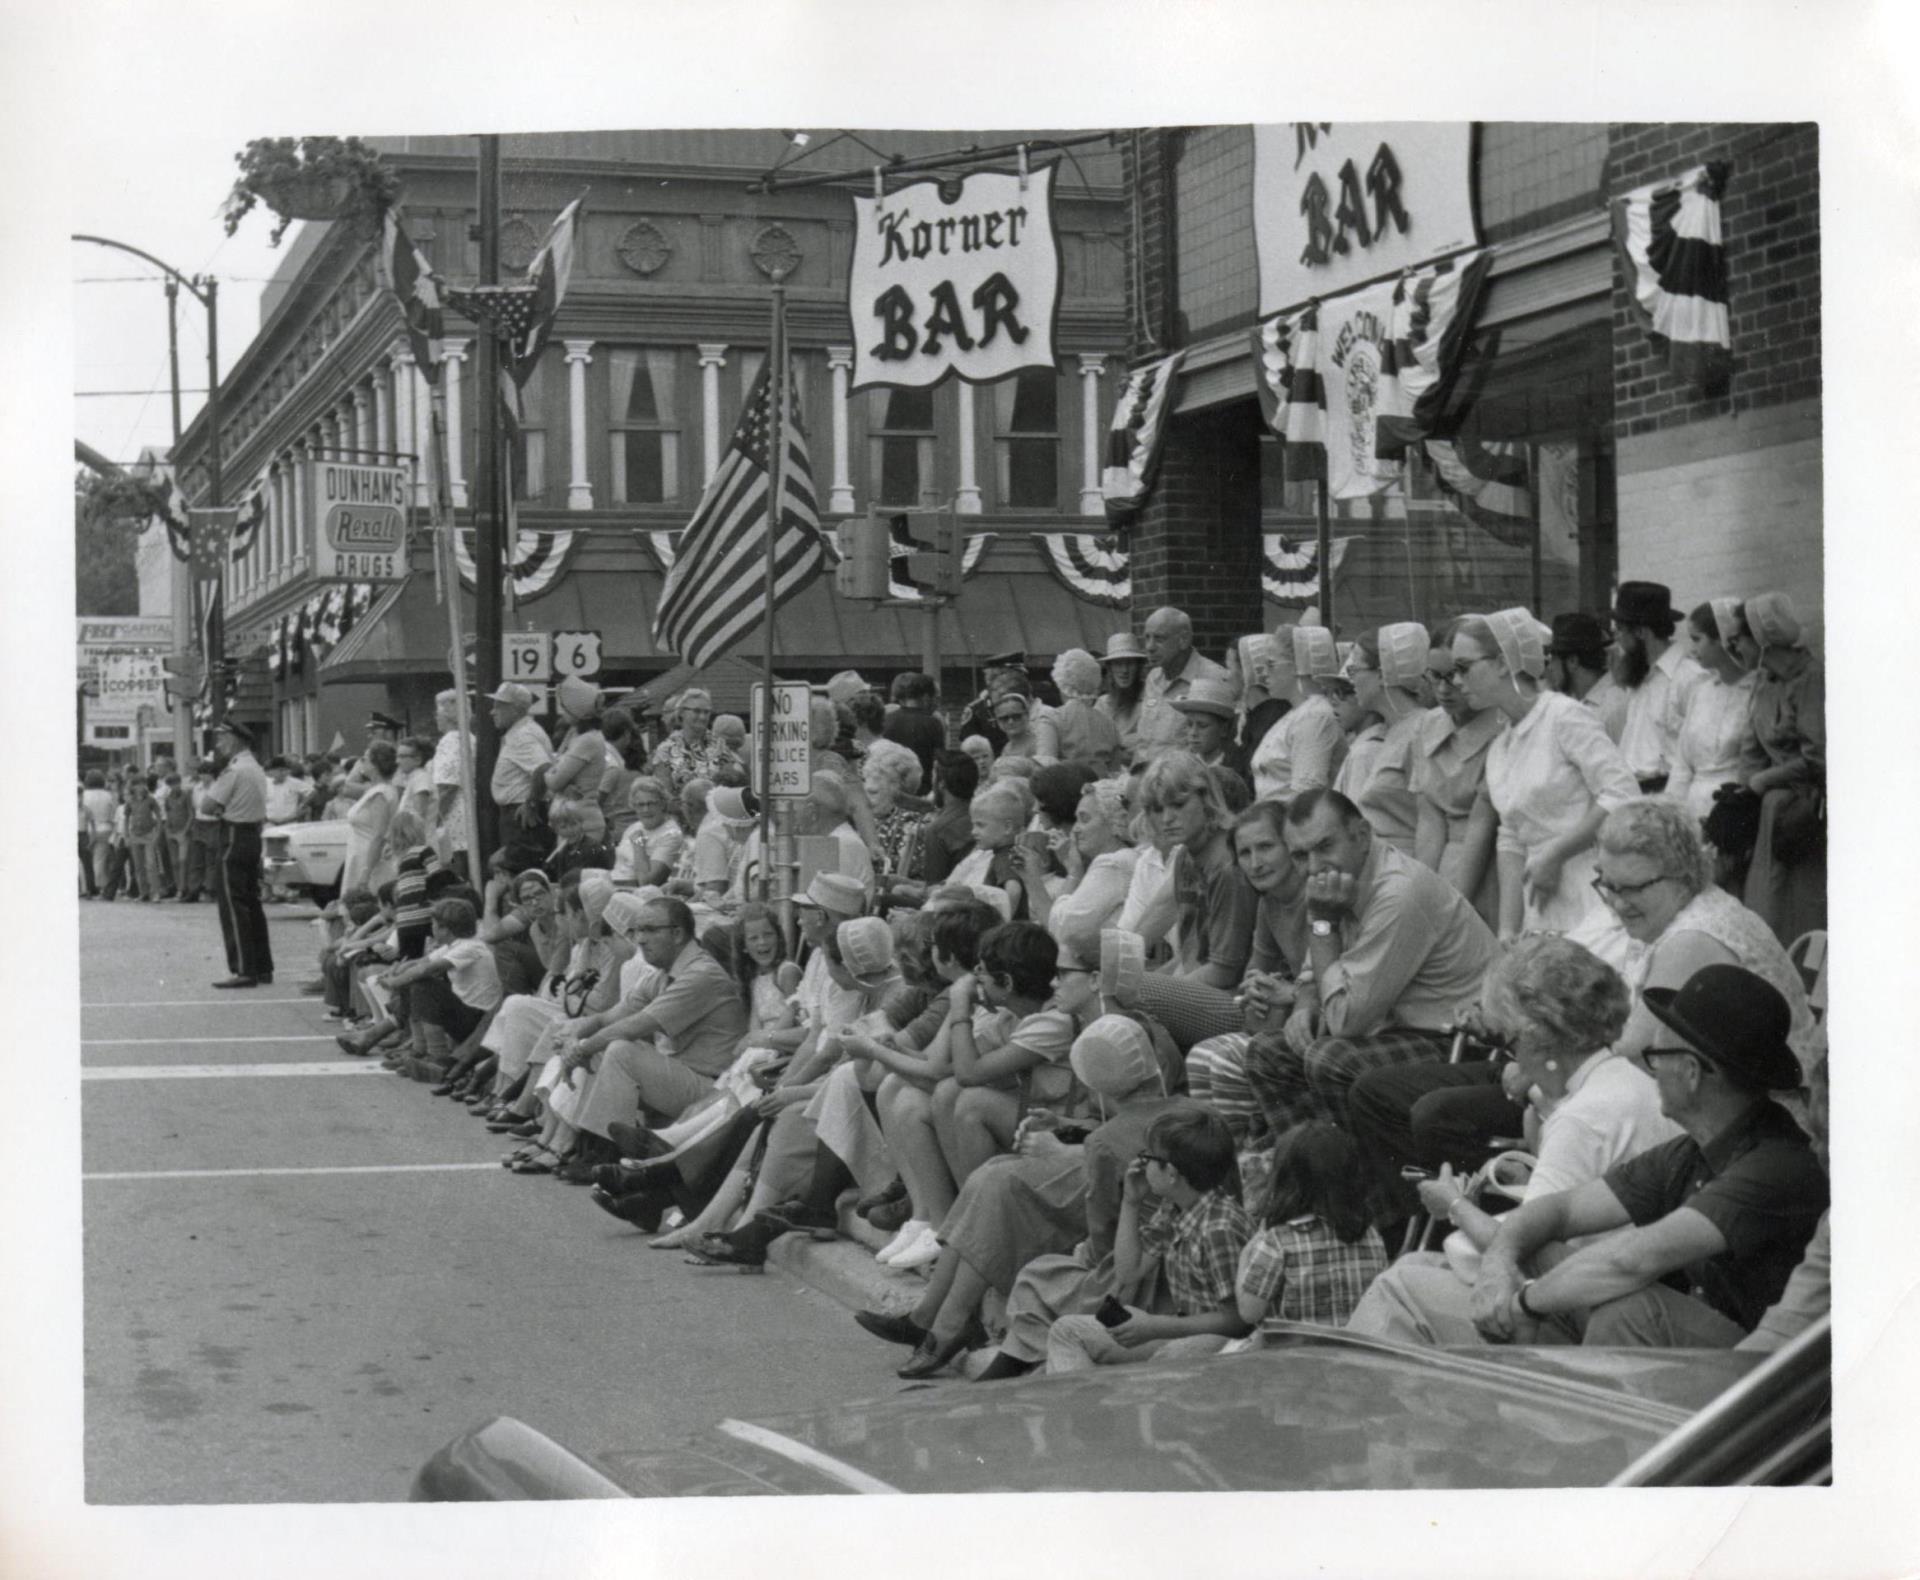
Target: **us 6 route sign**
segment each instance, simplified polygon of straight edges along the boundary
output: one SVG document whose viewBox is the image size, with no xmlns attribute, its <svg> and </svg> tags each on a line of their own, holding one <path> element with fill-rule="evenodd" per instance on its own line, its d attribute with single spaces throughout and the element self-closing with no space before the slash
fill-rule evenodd
<svg viewBox="0 0 1920 1580">
<path fill-rule="evenodd" d="M 806 682 L 776 682 L 773 689 L 772 729 L 771 794 L 778 796 L 800 797 L 810 793 L 811 782 L 810 710 L 811 690 Z M 757 682 L 751 690 L 751 778 L 756 794 L 767 794 L 762 785 L 763 741 L 767 723 L 766 686 Z"/>
</svg>

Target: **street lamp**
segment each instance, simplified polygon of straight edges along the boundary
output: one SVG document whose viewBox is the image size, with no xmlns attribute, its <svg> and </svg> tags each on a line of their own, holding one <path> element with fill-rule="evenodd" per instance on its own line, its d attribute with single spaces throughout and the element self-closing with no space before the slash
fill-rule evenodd
<svg viewBox="0 0 1920 1580">
<path fill-rule="evenodd" d="M 222 456 L 219 417 L 219 382 L 217 326 L 217 282 L 212 275 L 191 278 L 143 249 L 106 237 L 75 233 L 70 239 L 121 251 L 139 258 L 161 270 L 167 278 L 173 429 L 173 461 L 177 467 L 180 436 L 180 391 L 175 324 L 176 292 L 181 286 L 201 304 L 207 314 L 207 395 L 205 408 L 208 426 L 207 456 L 208 492 L 204 507 L 218 507 L 222 501 Z M 207 662 L 211 681 L 209 697 L 213 724 L 219 725 L 226 705 L 219 666 L 224 656 L 224 600 L 217 600 L 207 628 Z M 175 753 L 184 753 L 191 736 L 191 707 L 184 705 L 176 715 Z M 176 607 L 176 652 L 182 650 Z"/>
</svg>

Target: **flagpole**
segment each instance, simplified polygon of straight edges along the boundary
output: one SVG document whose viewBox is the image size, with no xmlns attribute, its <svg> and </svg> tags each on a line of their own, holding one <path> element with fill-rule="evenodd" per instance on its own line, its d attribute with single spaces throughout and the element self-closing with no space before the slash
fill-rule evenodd
<svg viewBox="0 0 1920 1580">
<path fill-rule="evenodd" d="M 777 548 L 784 498 L 786 448 L 787 386 L 784 285 L 775 284 L 773 290 L 769 391 L 772 419 L 769 425 L 769 472 L 770 506 L 766 533 L 762 726 L 760 743 L 760 775 L 761 897 L 764 902 L 774 896 L 773 872 L 774 866 L 772 770 L 775 680 Z"/>
<path fill-rule="evenodd" d="M 478 874 L 475 808 L 475 777 L 463 623 L 459 598 L 460 586 L 452 549 L 452 535 L 458 526 L 451 508 L 446 441 L 444 386 L 437 380 L 430 386 L 432 487 L 429 491 L 436 584 L 447 597 L 451 671 L 455 695 L 461 792 L 467 839 L 468 872 L 462 875 L 472 885 Z"/>
<path fill-rule="evenodd" d="M 1316 533 L 1316 551 L 1318 563 L 1319 596 L 1322 622 L 1330 632 L 1338 635 L 1333 606 L 1333 573 L 1331 547 L 1328 482 L 1324 475 L 1317 480 L 1316 497 L 1317 514 Z"/>
</svg>

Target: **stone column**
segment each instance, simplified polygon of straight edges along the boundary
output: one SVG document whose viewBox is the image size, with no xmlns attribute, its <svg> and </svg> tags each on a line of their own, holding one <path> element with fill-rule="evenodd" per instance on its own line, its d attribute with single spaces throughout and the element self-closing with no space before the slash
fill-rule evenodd
<svg viewBox="0 0 1920 1580">
<path fill-rule="evenodd" d="M 1082 380 L 1083 484 L 1080 493 L 1080 512 L 1087 516 L 1104 516 L 1104 502 L 1101 484 L 1101 434 L 1099 428 L 1099 380 L 1103 377 L 1105 357 L 1094 354 L 1080 354 L 1078 360 Z"/>
<path fill-rule="evenodd" d="M 719 370 L 725 365 L 727 346 L 723 344 L 701 343 L 697 345 L 702 384 L 703 438 L 703 480 L 710 481 L 719 464 L 720 437 Z"/>
<path fill-rule="evenodd" d="M 832 377 L 832 479 L 827 507 L 830 512 L 852 513 L 856 507 L 850 478 L 848 424 L 848 387 L 854 354 L 852 346 L 829 346 L 826 357 Z"/>
<path fill-rule="evenodd" d="M 391 372 L 394 433 L 392 448 L 395 453 L 408 451 L 412 446 L 414 431 L 413 399 L 415 386 L 415 368 L 410 348 L 399 344 L 389 353 L 388 364 Z M 416 461 L 416 473 L 420 464 Z"/>
<path fill-rule="evenodd" d="M 350 395 L 339 402 L 334 409 L 337 440 L 336 459 L 345 464 L 363 464 L 358 453 L 358 430 L 356 404 Z"/>
<path fill-rule="evenodd" d="M 570 471 L 567 506 L 571 510 L 592 510 L 593 502 L 588 463 L 587 405 L 586 369 L 591 360 L 592 340 L 569 339 L 563 342 L 568 375 L 568 424 Z"/>
<path fill-rule="evenodd" d="M 442 376 L 444 380 L 444 397 L 449 495 L 454 508 L 465 508 L 469 502 L 467 481 L 464 473 L 462 404 L 461 399 L 463 365 L 469 341 L 463 338 L 443 340 Z"/>
<path fill-rule="evenodd" d="M 958 484 L 956 494 L 956 509 L 959 514 L 981 514 L 982 500 L 976 474 L 974 386 L 964 381 L 958 381 Z"/>
<path fill-rule="evenodd" d="M 413 421 L 412 444 L 414 453 L 423 459 L 415 473 L 414 500 L 416 505 L 424 507 L 430 505 L 429 467 L 425 459 L 428 455 L 430 446 L 430 391 L 424 376 L 416 366 L 413 370 L 411 400 Z"/>
<path fill-rule="evenodd" d="M 354 415 L 354 442 L 357 453 L 353 458 L 358 465 L 376 464 L 372 452 L 376 449 L 371 394 L 364 383 L 357 383 L 351 393 Z"/>
<path fill-rule="evenodd" d="M 392 406 L 390 396 L 390 371 L 385 365 L 376 365 L 370 375 L 374 412 L 375 448 L 383 452 L 382 465 L 390 462 L 391 452 L 395 449 Z"/>
<path fill-rule="evenodd" d="M 303 441 L 293 446 L 293 491 L 294 505 L 290 519 L 293 553 L 296 558 L 305 558 L 311 564 L 312 556 L 309 493 L 311 487 L 313 452 L 310 443 Z"/>
</svg>

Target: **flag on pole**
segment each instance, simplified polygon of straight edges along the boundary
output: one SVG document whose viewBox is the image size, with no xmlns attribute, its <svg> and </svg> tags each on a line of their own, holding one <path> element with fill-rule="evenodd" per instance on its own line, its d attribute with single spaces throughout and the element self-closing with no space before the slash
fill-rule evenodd
<svg viewBox="0 0 1920 1580">
<path fill-rule="evenodd" d="M 191 541 L 190 560 L 195 624 L 199 647 L 210 667 L 223 657 L 211 639 L 221 612 L 224 580 L 224 563 L 227 558 L 235 513 L 230 509 L 192 510 L 189 515 Z"/>
<path fill-rule="evenodd" d="M 561 212 L 532 260 L 525 282 L 445 290 L 445 303 L 477 324 L 488 325 L 502 346 L 502 373 L 518 388 L 529 380 L 547 343 L 570 280 L 581 199 L 576 199 Z"/>
<path fill-rule="evenodd" d="M 656 643 L 696 667 L 704 667 L 775 612 L 766 608 L 763 568 L 772 511 L 771 470 L 772 421 L 770 363 L 762 366 L 730 443 L 681 539 L 655 618 Z M 775 530 L 775 609 L 784 603 L 822 568 L 824 557 L 805 436 L 796 402 L 789 397 L 789 414 L 782 428 L 785 442 L 784 489 Z"/>
<path fill-rule="evenodd" d="M 436 384 L 442 358 L 443 296 L 441 285 L 431 266 L 405 232 L 397 205 L 384 211 L 382 241 L 375 258 L 378 283 L 394 295 L 400 307 L 416 365 L 429 384 Z"/>
<path fill-rule="evenodd" d="M 269 497 L 269 475 L 264 470 L 253 482 L 239 503 L 239 514 L 233 535 L 230 556 L 236 562 L 242 559 L 251 548 L 258 532 L 267 520 Z"/>
</svg>

